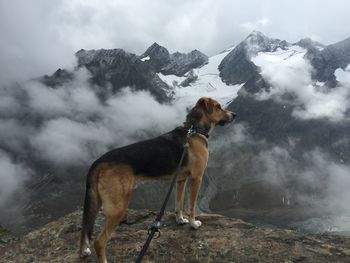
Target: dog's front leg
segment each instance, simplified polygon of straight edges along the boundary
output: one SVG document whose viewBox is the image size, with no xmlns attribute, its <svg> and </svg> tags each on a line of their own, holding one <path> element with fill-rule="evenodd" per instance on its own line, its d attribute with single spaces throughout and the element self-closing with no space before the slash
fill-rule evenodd
<svg viewBox="0 0 350 263">
<path fill-rule="evenodd" d="M 196 177 L 191 178 L 191 184 L 190 203 L 190 224 L 194 229 L 198 229 L 202 224 L 201 221 L 195 219 L 196 207 L 197 199 L 199 191 L 201 185 L 202 177 L 200 176 Z"/>
<path fill-rule="evenodd" d="M 177 181 L 176 190 L 176 222 L 179 224 L 185 224 L 189 223 L 189 220 L 183 217 L 184 201 L 184 192 L 187 180 L 188 179 L 183 179 L 185 180 L 181 180 Z"/>
</svg>

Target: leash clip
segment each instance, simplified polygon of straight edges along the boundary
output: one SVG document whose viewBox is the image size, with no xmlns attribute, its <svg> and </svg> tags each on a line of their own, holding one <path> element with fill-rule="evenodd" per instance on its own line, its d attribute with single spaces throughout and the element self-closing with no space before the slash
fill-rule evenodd
<svg viewBox="0 0 350 263">
<path fill-rule="evenodd" d="M 148 228 L 148 232 L 146 233 L 150 234 L 150 232 L 154 230 L 154 231 L 158 233 L 157 237 L 155 238 L 159 238 L 161 234 L 160 230 L 161 226 L 161 222 L 159 220 L 155 220 Z"/>
<path fill-rule="evenodd" d="M 194 134 L 197 132 L 193 129 L 193 124 L 188 130 L 187 134 L 187 138 L 189 138 Z"/>
</svg>

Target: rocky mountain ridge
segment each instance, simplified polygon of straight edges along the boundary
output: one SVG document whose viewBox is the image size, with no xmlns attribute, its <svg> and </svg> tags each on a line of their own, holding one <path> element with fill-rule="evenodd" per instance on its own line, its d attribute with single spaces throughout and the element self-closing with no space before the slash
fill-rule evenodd
<svg viewBox="0 0 350 263">
<path fill-rule="evenodd" d="M 316 148 L 326 152 L 336 164 L 344 165 L 350 162 L 349 138 L 348 134 L 349 126 L 347 122 L 331 122 L 326 119 L 301 120 L 292 115 L 296 106 L 293 95 L 287 94 L 286 99 L 289 103 L 282 103 L 271 98 L 264 100 L 257 99 L 257 95 L 264 91 L 269 91 L 272 85 L 261 73 L 261 69 L 252 60 L 259 52 L 272 53 L 280 50 L 287 51 L 292 46 L 296 45 L 306 50 L 305 59 L 309 59 L 314 68 L 319 68 L 312 77 L 312 82 L 325 81 L 324 85 L 319 89 L 329 91 L 332 87 L 327 85 L 327 80 L 334 78 L 335 67 L 345 68 L 350 61 L 347 51 L 350 45 L 348 40 L 326 46 L 308 39 L 292 44 L 282 40 L 270 38 L 259 32 L 254 32 L 232 49 L 225 51 L 225 57 L 218 64 L 219 73 L 209 70 L 205 73 L 226 82 L 225 91 L 232 89 L 228 96 L 233 96 L 227 108 L 238 113 L 237 121 L 223 130 L 217 129 L 210 139 L 211 156 L 207 175 L 204 179 L 199 204 L 203 211 L 219 211 L 236 209 L 277 208 L 283 214 L 288 202 L 296 207 L 300 204 L 296 197 L 299 193 L 312 195 L 313 201 L 319 198 L 328 181 L 323 181 L 328 175 L 321 173 L 326 169 L 318 169 L 321 183 L 311 183 L 307 185 L 294 173 L 285 171 L 273 161 L 276 160 L 291 171 L 301 172 L 308 164 L 310 152 Z M 208 57 L 196 50 L 186 54 L 176 53 L 172 54 L 165 48 L 155 43 L 139 56 L 120 49 L 81 50 L 76 53 L 78 60 L 77 67 L 73 70 L 60 69 L 50 76 L 45 76 L 40 80 L 50 88 L 57 89 L 74 78 L 75 73 L 82 68 L 86 68 L 90 75 L 89 80 L 102 102 L 126 86 L 136 90 L 147 90 L 159 102 L 170 105 L 174 102 L 173 93 L 177 91 L 160 77 L 178 78 L 182 91 L 188 91 L 189 96 L 201 97 L 203 90 L 215 91 L 217 86 L 206 80 L 205 87 L 198 92 L 198 85 L 203 85 L 203 76 L 197 75 L 197 68 L 207 66 Z M 40 160 L 36 162 L 43 168 L 39 172 L 45 174 L 51 173 L 50 182 L 42 184 L 42 177 L 38 176 L 39 182 L 32 182 L 36 185 L 45 185 L 40 188 L 28 189 L 30 202 L 25 205 L 24 213 L 28 223 L 23 231 L 28 231 L 31 227 L 40 225 L 64 214 L 75 210 L 82 202 L 86 167 L 64 167 L 60 170 Z M 134 208 L 146 207 L 150 209 L 158 209 L 160 201 L 158 197 L 164 195 L 166 187 L 159 187 L 159 184 L 145 184 L 135 190 L 132 204 Z M 269 173 L 283 174 L 280 185 L 263 180 Z M 287 159 L 281 161 L 274 155 L 264 163 L 264 157 L 276 151 Z M 241 85 L 237 95 L 234 84 Z M 237 132 L 235 126 L 243 128 Z M 243 138 L 243 143 L 236 138 Z M 186 82 L 186 76 L 191 80 Z"/>
<path fill-rule="evenodd" d="M 258 74 L 258 69 L 256 65 L 250 59 L 259 52 L 272 52 L 278 49 L 286 49 L 290 44 L 285 41 L 269 38 L 260 32 L 254 31 L 246 37 L 247 38 L 237 45 L 222 61 L 219 66 L 220 76 L 225 83 L 233 85 L 243 83 L 247 81 L 255 75 Z"/>
<path fill-rule="evenodd" d="M 333 87 L 337 86 L 336 79 L 334 75 L 334 71 L 339 68 L 345 69 L 350 61 L 350 37 L 344 40 L 327 46 L 322 49 L 312 48 L 307 51 L 306 57 L 311 63 L 315 70 L 312 77 L 320 81 L 326 82 L 328 86 Z"/>
<path fill-rule="evenodd" d="M 173 74 L 181 76 L 194 68 L 200 67 L 208 62 L 208 57 L 199 51 L 194 50 L 187 54 L 178 52 L 170 54 L 167 49 L 155 43 L 146 50 L 143 55 L 138 56 L 120 49 L 79 50 L 76 54 L 77 64 L 75 71 L 83 67 L 87 69 L 91 75 L 91 82 L 98 86 L 97 93 L 102 99 L 106 97 L 108 93 L 107 87 L 111 85 L 113 94 L 117 92 L 124 87 L 129 86 L 136 90 L 147 90 L 160 102 L 169 102 L 171 98 L 168 96 L 169 88 L 167 84 L 162 81 L 156 73 L 160 72 L 165 75 Z M 63 69 L 58 69 L 52 76 L 44 76 L 42 79 L 43 83 L 52 87 L 57 87 L 73 79 L 74 73 Z"/>
<path fill-rule="evenodd" d="M 290 262 L 348 262 L 350 254 L 350 238 L 328 235 L 307 235 L 288 230 L 280 230 L 268 228 L 260 228 L 241 220 L 213 214 L 203 214 L 198 217 L 204 224 L 199 230 L 192 230 L 188 225 L 180 226 L 176 224 L 172 214 L 166 212 L 160 237 L 153 239 L 144 259 L 145 262 Z M 48 224 L 28 234 L 18 241 L 0 248 L 0 262 L 8 263 L 55 262 L 97 262 L 94 254 L 88 258 L 78 259 L 78 242 L 81 219 L 81 211 L 77 211 Z M 146 210 L 129 210 L 125 219 L 112 236 L 107 247 L 108 253 L 108 262 L 133 262 L 141 248 L 147 236 L 147 226 L 154 220 L 155 214 Z M 97 219 L 96 234 L 101 228 L 103 219 L 100 215 Z"/>
<path fill-rule="evenodd" d="M 171 75 L 182 76 L 192 69 L 200 67 L 208 63 L 208 56 L 197 50 L 194 50 L 186 54 L 178 52 L 171 54 L 163 47 L 155 43 L 149 47 L 143 55 L 141 55 L 141 59 L 145 59 L 148 58 L 145 62 L 152 65 L 156 72 L 159 72 L 165 75 Z"/>
</svg>

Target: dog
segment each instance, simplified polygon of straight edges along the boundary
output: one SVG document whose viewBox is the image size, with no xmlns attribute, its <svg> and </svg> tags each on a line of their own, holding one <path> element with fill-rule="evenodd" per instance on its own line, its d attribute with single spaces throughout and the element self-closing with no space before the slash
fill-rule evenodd
<svg viewBox="0 0 350 263">
<path fill-rule="evenodd" d="M 222 108 L 216 100 L 203 96 L 189 112 L 183 125 L 169 132 L 152 139 L 139 142 L 109 151 L 103 155 L 92 164 L 87 175 L 86 190 L 83 213 L 82 226 L 80 241 L 80 257 L 91 255 L 90 244 L 95 220 L 98 212 L 101 207 L 105 216 L 105 224 L 103 229 L 98 235 L 94 242 L 94 249 L 100 263 L 106 263 L 106 245 L 112 233 L 123 218 L 124 214 L 127 209 L 133 188 L 138 181 L 148 179 L 170 179 L 180 160 L 186 141 L 189 146 L 177 178 L 176 187 L 176 223 L 181 224 L 189 223 L 193 229 L 197 229 L 202 225 L 201 221 L 197 220 L 195 215 L 196 203 L 202 179 L 208 160 L 208 137 L 216 125 L 223 125 L 233 121 L 236 114 Z M 184 198 L 184 190 L 188 178 L 191 184 L 190 199 L 190 215 L 189 220 L 183 216 Z M 194 134 L 188 138 L 188 129 L 193 129 Z"/>
</svg>

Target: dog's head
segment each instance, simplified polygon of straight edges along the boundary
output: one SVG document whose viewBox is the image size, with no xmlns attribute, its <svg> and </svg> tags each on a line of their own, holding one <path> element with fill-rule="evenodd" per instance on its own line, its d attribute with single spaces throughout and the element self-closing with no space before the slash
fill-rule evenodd
<svg viewBox="0 0 350 263">
<path fill-rule="evenodd" d="M 191 111 L 187 117 L 187 122 L 193 125 L 198 124 L 202 126 L 206 126 L 211 131 L 217 124 L 222 126 L 233 121 L 236 116 L 236 114 L 230 111 L 226 110 L 221 107 L 220 103 L 213 99 L 208 97 L 201 97 L 197 102 L 195 106 Z"/>
</svg>

